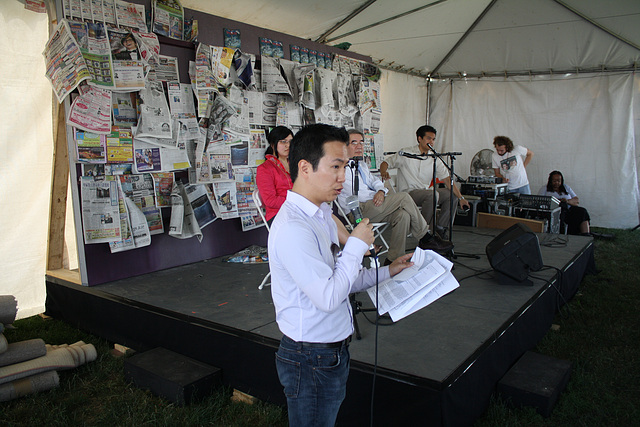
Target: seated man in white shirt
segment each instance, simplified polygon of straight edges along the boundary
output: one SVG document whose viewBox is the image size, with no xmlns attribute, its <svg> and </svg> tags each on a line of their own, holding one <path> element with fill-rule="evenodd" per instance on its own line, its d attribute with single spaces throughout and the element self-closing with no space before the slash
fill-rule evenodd
<svg viewBox="0 0 640 427">
<path fill-rule="evenodd" d="M 406 240 L 409 233 L 419 240 L 418 246 L 423 249 L 429 249 L 439 252 L 446 252 L 454 248 L 452 243 L 428 232 L 428 225 L 410 196 L 406 193 L 394 193 L 388 194 L 388 190 L 380 179 L 372 175 L 364 162 L 359 162 L 357 170 L 347 169 L 345 176 L 345 182 L 344 189 L 338 197 L 338 201 L 343 209 L 348 210 L 346 202 L 348 197 L 354 194 L 355 181 L 358 180 L 358 190 L 357 194 L 363 217 L 369 218 L 370 222 L 389 222 L 392 228 L 386 264 L 390 262 L 406 253 Z M 364 138 L 362 132 L 355 130 L 349 130 L 349 138 L 348 153 L 350 158 L 363 158 L 363 150 Z"/>
<path fill-rule="evenodd" d="M 437 231 L 444 237 L 444 229 L 450 228 L 451 215 L 455 215 L 457 205 L 465 209 L 469 209 L 470 205 L 450 178 L 449 172 L 443 162 L 432 157 L 424 157 L 424 160 L 416 159 L 394 154 L 380 164 L 381 177 L 385 180 L 390 178 L 388 171 L 389 167 L 398 169 L 397 183 L 398 191 L 408 193 L 417 205 L 422 208 L 421 212 L 426 221 L 431 224 L 434 214 L 433 204 L 434 193 L 433 186 L 437 188 L 436 202 L 440 209 L 440 213 L 437 217 Z M 417 155 L 429 154 L 436 138 L 436 129 L 428 125 L 423 125 L 416 130 L 417 144 L 400 150 L 406 153 Z M 438 189 L 436 183 L 436 179 L 444 182 L 446 189 Z M 451 199 L 450 195 L 451 185 L 453 185 L 453 213 L 451 209 Z M 433 176 L 433 161 L 436 161 L 436 177 Z"/>
<path fill-rule="evenodd" d="M 333 202 L 342 190 L 345 179 L 345 166 L 348 160 L 346 145 L 349 136 L 345 130 L 322 124 L 305 126 L 294 137 L 289 155 L 290 171 L 293 184 L 271 227 L 268 240 L 269 260 L 272 282 L 271 289 L 278 327 L 284 335 L 276 355 L 277 372 L 287 399 L 289 422 L 291 426 L 312 425 L 333 426 L 341 404 L 345 397 L 350 360 L 348 346 L 353 330 L 349 294 L 366 289 L 376 284 L 376 270 L 362 268 L 363 256 L 374 241 L 373 228 L 366 217 L 356 226 L 340 252 L 338 234 L 329 203 Z M 388 267 L 381 267 L 378 273 L 380 282 L 413 265 L 410 261 L 411 253 L 397 259 Z"/>
</svg>

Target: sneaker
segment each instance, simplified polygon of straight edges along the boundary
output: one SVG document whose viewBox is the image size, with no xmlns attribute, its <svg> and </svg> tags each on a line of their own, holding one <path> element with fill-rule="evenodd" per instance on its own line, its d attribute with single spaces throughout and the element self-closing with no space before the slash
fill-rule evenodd
<svg viewBox="0 0 640 427">
<path fill-rule="evenodd" d="M 436 252 L 445 252 L 449 251 L 455 247 L 453 243 L 447 240 L 444 240 L 437 235 L 432 235 L 428 233 L 419 241 L 418 245 L 421 249 L 426 250 L 432 250 Z"/>
</svg>

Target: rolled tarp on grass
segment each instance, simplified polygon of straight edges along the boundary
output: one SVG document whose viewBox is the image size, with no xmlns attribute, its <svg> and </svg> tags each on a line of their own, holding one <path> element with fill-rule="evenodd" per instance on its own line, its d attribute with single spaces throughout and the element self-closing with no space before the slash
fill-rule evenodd
<svg viewBox="0 0 640 427">
<path fill-rule="evenodd" d="M 59 386 L 59 377 L 57 371 L 47 371 L 35 375 L 9 382 L 10 383 L 0 384 L 0 402 L 3 402 L 18 398 L 26 395 L 49 390 Z"/>
<path fill-rule="evenodd" d="M 91 344 L 85 344 L 81 342 L 66 346 L 50 346 L 45 356 L 8 366 L 0 367 L 0 385 L 43 372 L 54 370 L 70 369 L 75 368 L 85 363 L 93 361 L 97 358 L 97 353 L 95 347 Z"/>
<path fill-rule="evenodd" d="M 34 359 L 46 355 L 47 351 L 46 345 L 43 340 L 38 338 L 39 339 L 34 339 L 8 344 L 6 351 L 0 354 L 0 367 L 14 364 Z"/>
<path fill-rule="evenodd" d="M 14 296 L 10 295 L 0 295 L 0 323 L 5 324 L 12 324 L 15 320 L 17 313 L 17 302 Z"/>
</svg>

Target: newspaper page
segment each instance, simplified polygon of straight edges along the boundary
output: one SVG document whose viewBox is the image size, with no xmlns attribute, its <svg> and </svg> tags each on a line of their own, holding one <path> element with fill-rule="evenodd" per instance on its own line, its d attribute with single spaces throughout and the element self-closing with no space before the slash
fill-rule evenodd
<svg viewBox="0 0 640 427">
<path fill-rule="evenodd" d="M 317 101 L 316 106 L 326 115 L 329 111 L 338 109 L 334 90 L 337 78 L 337 73 L 331 70 L 319 68 L 315 70 L 316 76 Z"/>
<path fill-rule="evenodd" d="M 220 86 L 227 87 L 230 83 L 230 71 L 234 56 L 235 50 L 229 47 L 211 47 L 211 61 L 214 78 Z"/>
<path fill-rule="evenodd" d="M 106 143 L 104 135 L 98 134 L 76 129 L 74 132 L 74 138 L 76 145 L 77 152 L 76 153 L 76 158 L 78 162 L 85 163 L 106 163 Z"/>
<path fill-rule="evenodd" d="M 186 169 L 191 166 L 188 158 L 186 149 L 170 148 L 147 142 L 147 139 L 141 139 L 136 137 L 134 140 L 134 157 L 135 155 L 134 170 L 137 173 L 150 172 L 159 172 Z"/>
<path fill-rule="evenodd" d="M 300 127 L 302 126 L 302 116 L 301 112 L 302 110 L 301 106 L 286 95 L 279 95 L 278 98 L 276 126 L 283 126 L 291 128 Z"/>
<path fill-rule="evenodd" d="M 130 29 L 135 29 L 141 32 L 148 32 L 145 20 L 145 6 L 140 4 L 133 3 L 122 0 L 115 0 L 116 20 L 119 27 Z"/>
<path fill-rule="evenodd" d="M 206 185 L 202 184 L 190 184 L 185 186 L 185 192 L 188 198 L 189 203 L 191 206 L 198 226 L 201 230 L 213 222 L 218 219 L 213 207 L 207 191 Z"/>
<path fill-rule="evenodd" d="M 395 276 L 384 281 L 378 286 L 378 311 L 381 315 L 389 312 L 394 322 L 425 306 L 424 302 L 435 300 L 430 292 L 446 278 L 445 286 L 441 286 L 437 292 L 442 292 L 450 288 L 451 281 L 446 274 L 450 272 L 453 264 L 445 258 L 433 251 L 416 248 L 411 260 L 415 265 L 404 270 Z M 376 300 L 376 287 L 366 290 L 375 306 Z M 459 286 L 456 281 L 454 285 Z"/>
<path fill-rule="evenodd" d="M 106 154 L 107 162 L 112 163 L 125 163 L 129 164 L 133 163 L 133 139 L 131 129 L 127 128 L 122 128 L 114 126 L 110 134 L 106 135 Z"/>
<path fill-rule="evenodd" d="M 154 185 L 157 207 L 171 207 L 171 196 L 172 190 L 174 183 L 174 174 L 171 172 L 163 172 L 159 173 L 152 173 Z"/>
<path fill-rule="evenodd" d="M 63 19 L 58 25 L 47 43 L 43 54 L 45 58 L 46 72 L 46 76 L 52 86 L 57 99 L 59 103 L 82 82 L 91 79 L 91 74 L 83 57 L 79 44 L 73 36 L 70 30 L 68 22 Z"/>
<path fill-rule="evenodd" d="M 291 85 L 296 87 L 297 97 L 293 99 L 298 103 L 302 103 L 303 97 L 305 90 L 305 81 L 308 75 L 314 71 L 315 67 L 313 64 L 296 64 L 293 70 L 293 78 L 291 81 Z"/>
<path fill-rule="evenodd" d="M 89 22 L 85 24 L 87 28 L 87 38 L 88 42 L 86 50 L 81 48 L 86 63 L 89 70 L 93 78 L 89 81 L 90 85 L 106 89 L 114 89 L 115 85 L 111 59 L 111 51 L 109 41 L 105 24 L 101 22 L 95 23 Z M 72 25 L 70 29 L 74 30 L 75 25 Z"/>
<path fill-rule="evenodd" d="M 178 62 L 178 58 L 164 55 L 159 55 L 157 64 L 153 66 L 153 71 L 154 69 L 156 75 L 156 79 L 162 81 L 167 82 L 180 81 L 179 75 Z"/>
<path fill-rule="evenodd" d="M 75 98 L 72 104 L 66 121 L 68 125 L 91 132 L 101 134 L 107 134 L 111 132 L 111 91 L 80 85 L 80 95 Z"/>
<path fill-rule="evenodd" d="M 197 88 L 196 67 L 196 63 L 193 61 L 189 61 L 189 73 L 191 84 L 192 89 L 196 98 L 197 104 L 197 117 L 209 117 L 206 113 L 209 103 L 212 98 L 213 89 L 209 90 L 198 90 Z"/>
<path fill-rule="evenodd" d="M 193 210 L 188 198 L 184 185 L 181 181 L 175 181 L 172 189 L 171 198 L 171 216 L 169 230 L 169 235 L 180 239 L 187 239 L 196 236 L 201 243 L 202 239 L 202 233 L 195 218 Z"/>
<path fill-rule="evenodd" d="M 338 103 L 339 109 L 342 114 L 348 117 L 353 117 L 358 110 L 356 102 L 356 96 L 351 75 L 339 73 L 336 79 Z"/>
<path fill-rule="evenodd" d="M 278 95 L 259 92 L 246 91 L 245 94 L 247 98 L 249 125 L 276 126 L 278 107 Z"/>
<path fill-rule="evenodd" d="M 159 61 L 160 44 L 156 34 L 142 31 L 138 32 L 134 31 L 133 34 L 137 42 L 138 48 L 142 57 L 142 60 L 151 65 L 157 64 Z M 145 73 L 147 72 L 145 69 Z"/>
<path fill-rule="evenodd" d="M 240 82 L 245 89 L 254 91 L 257 90 L 256 76 L 254 70 L 255 56 L 241 52 L 240 49 L 236 49 L 233 58 L 233 66 L 230 70 L 232 81 L 236 82 Z"/>
<path fill-rule="evenodd" d="M 291 91 L 286 81 L 281 73 L 278 59 L 261 55 L 261 63 L 262 67 L 261 71 L 262 87 L 262 92 L 278 94 L 282 94 L 282 93 L 291 95 Z"/>
<path fill-rule="evenodd" d="M 121 185 L 118 180 L 121 199 L 120 203 L 121 221 L 123 229 L 123 235 L 125 234 L 124 229 L 127 228 L 126 236 L 120 242 L 109 242 L 111 253 L 120 252 L 150 245 L 151 243 L 151 238 L 148 225 L 145 216 L 137 205 L 121 191 Z"/>
<path fill-rule="evenodd" d="M 228 99 L 235 108 L 235 114 L 229 117 L 224 126 L 224 128 L 240 134 L 249 135 L 249 120 L 248 101 L 244 90 L 231 86 L 228 91 Z"/>
<path fill-rule="evenodd" d="M 138 137 L 145 137 L 145 136 L 165 139 L 172 138 L 172 122 L 162 82 L 147 80 L 145 89 L 140 91 L 140 96 L 142 101 L 139 124 L 135 136 Z"/>
<path fill-rule="evenodd" d="M 95 178 L 90 176 L 83 176 L 80 178 L 81 186 L 82 216 L 85 244 L 100 243 L 106 243 L 120 240 L 121 236 L 119 205 L 119 200 L 116 182 L 110 177 Z"/>
<path fill-rule="evenodd" d="M 304 76 L 302 97 L 301 98 L 301 105 L 307 109 L 316 110 L 315 84 L 315 71 L 310 71 Z"/>
<path fill-rule="evenodd" d="M 235 181 L 215 181 L 213 184 L 213 188 L 215 199 L 221 214 L 221 218 L 224 220 L 238 217 L 237 201 L 236 196 L 236 185 Z"/>
<path fill-rule="evenodd" d="M 112 104 L 113 126 L 126 127 L 130 128 L 137 124 L 138 119 L 137 110 L 137 93 L 126 93 L 112 92 Z"/>
<path fill-rule="evenodd" d="M 154 33 L 178 40 L 183 40 L 184 38 L 183 32 L 184 22 L 184 12 L 182 6 L 178 0 L 153 0 L 153 23 L 152 25 Z"/>
<path fill-rule="evenodd" d="M 103 20 L 104 22 L 113 26 L 117 26 L 116 14 L 115 7 L 115 0 L 102 0 L 103 14 Z"/>
<path fill-rule="evenodd" d="M 380 96 L 379 98 L 380 88 L 379 83 L 373 82 L 368 79 L 364 78 L 361 79 L 358 94 L 358 107 L 361 115 L 365 115 L 368 112 L 374 109 L 380 109 L 381 107 Z"/>
<path fill-rule="evenodd" d="M 124 175 L 118 176 L 122 186 L 123 193 L 133 201 L 144 214 L 148 224 L 150 235 L 164 233 L 164 228 L 160 208 L 156 207 L 155 196 L 155 192 L 153 178 L 148 172 L 144 174 Z"/>
</svg>

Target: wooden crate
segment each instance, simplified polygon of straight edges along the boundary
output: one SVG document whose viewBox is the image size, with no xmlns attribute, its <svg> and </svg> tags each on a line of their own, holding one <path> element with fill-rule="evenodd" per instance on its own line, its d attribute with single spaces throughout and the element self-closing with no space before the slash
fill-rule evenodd
<svg viewBox="0 0 640 427">
<path fill-rule="evenodd" d="M 534 232 L 540 233 L 544 232 L 544 221 L 521 218 L 478 212 L 476 221 L 477 227 L 484 228 L 506 229 L 517 223 L 521 223 L 526 225 Z"/>
</svg>

